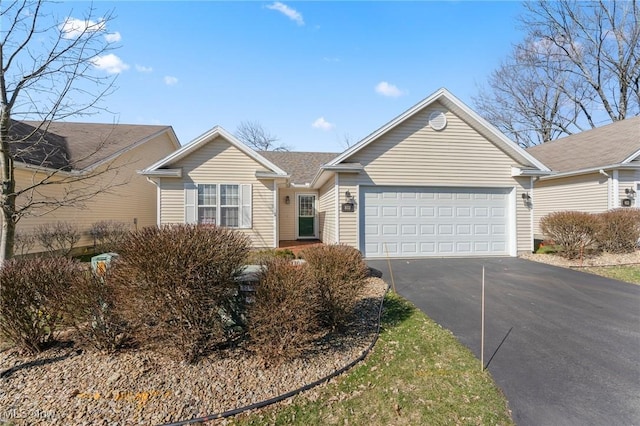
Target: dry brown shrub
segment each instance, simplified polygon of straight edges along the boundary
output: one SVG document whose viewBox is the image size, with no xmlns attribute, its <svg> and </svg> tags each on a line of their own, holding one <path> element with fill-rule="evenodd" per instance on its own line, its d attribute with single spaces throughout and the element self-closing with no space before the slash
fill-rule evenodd
<svg viewBox="0 0 640 426">
<path fill-rule="evenodd" d="M 41 351 L 51 344 L 55 339 L 57 330 L 62 323 L 62 317 L 65 296 L 71 284 L 83 272 L 77 262 L 66 258 L 55 257 L 51 258 L 34 257 L 36 258 L 18 258 L 7 261 L 0 269 L 0 334 L 13 343 L 20 349 L 33 354 Z"/>
<path fill-rule="evenodd" d="M 365 286 L 369 271 L 359 251 L 351 246 L 343 245 L 321 245 L 307 248 L 301 254 L 302 258 L 306 261 L 313 279 L 320 309 L 322 323 L 334 329 L 343 329 L 347 325 L 353 314 L 360 295 Z"/>
<path fill-rule="evenodd" d="M 297 357 L 307 348 L 318 328 L 318 307 L 311 275 L 310 277 L 307 265 L 294 264 L 290 260 L 279 258 L 273 258 L 264 264 L 254 301 L 250 306 L 248 312 L 248 331 L 254 351 L 261 357 L 266 364 L 276 364 L 281 361 Z"/>
<path fill-rule="evenodd" d="M 569 259 L 574 259 L 584 254 L 585 250 L 593 248 L 599 231 L 600 221 L 597 215 L 583 212 L 571 211 L 553 212 L 540 220 L 540 228 L 544 235 L 552 239 L 559 250 L 559 254 Z"/>
<path fill-rule="evenodd" d="M 189 362 L 194 362 L 217 346 L 228 342 L 238 324 L 238 302 L 236 276 L 246 260 L 250 246 L 249 238 L 241 233 L 225 228 L 207 225 L 172 225 L 159 228 L 152 227 L 131 233 L 120 245 L 119 256 L 112 271 L 112 278 L 128 289 L 131 299 L 127 317 L 132 322 L 142 325 L 136 338 L 148 343 L 156 342 Z"/>
<path fill-rule="evenodd" d="M 621 208 L 602 213 L 598 215 L 601 223 L 597 237 L 599 247 L 603 250 L 612 253 L 630 253 L 637 249 L 640 238 L 640 209 Z"/>
</svg>

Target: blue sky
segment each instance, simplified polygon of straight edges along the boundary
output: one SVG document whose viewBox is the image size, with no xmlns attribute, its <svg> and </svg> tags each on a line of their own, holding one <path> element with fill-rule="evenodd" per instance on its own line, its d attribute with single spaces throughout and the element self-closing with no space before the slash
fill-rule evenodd
<svg viewBox="0 0 640 426">
<path fill-rule="evenodd" d="M 445 87 L 464 102 L 472 106 L 472 97 L 522 35 L 516 19 L 523 6 L 518 2 L 417 1 L 411 2 L 257 2 L 153 2 L 132 1 L 128 2 L 99 2 L 94 4 L 98 11 L 115 10 L 116 17 L 106 29 L 120 47 L 101 63 L 102 72 L 116 74 L 118 90 L 106 99 L 106 105 L 116 115 L 102 114 L 91 117 L 91 121 L 171 125 L 183 145 L 217 124 L 234 133 L 240 121 L 257 121 L 284 144 L 296 151 L 343 151 L 346 135 L 354 143 L 441 87 Z M 69 17 L 80 18 L 87 3 L 66 2 L 56 6 L 60 10 L 69 9 Z"/>
</svg>

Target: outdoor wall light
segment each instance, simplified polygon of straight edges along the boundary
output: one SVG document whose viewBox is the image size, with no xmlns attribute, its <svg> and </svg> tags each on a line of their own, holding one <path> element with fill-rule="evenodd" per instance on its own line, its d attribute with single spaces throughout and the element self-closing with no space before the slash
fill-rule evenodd
<svg viewBox="0 0 640 426">
<path fill-rule="evenodd" d="M 521 196 L 524 201 L 530 201 L 531 199 L 531 197 L 529 193 L 522 193 Z"/>
<path fill-rule="evenodd" d="M 635 198 L 636 192 L 633 188 L 626 188 L 625 191 L 625 195 L 626 193 L 628 197 L 632 199 Z"/>
<path fill-rule="evenodd" d="M 288 204 L 286 205 L 290 204 L 290 196 L 286 195 L 288 196 L 285 196 L 285 204 Z"/>
</svg>

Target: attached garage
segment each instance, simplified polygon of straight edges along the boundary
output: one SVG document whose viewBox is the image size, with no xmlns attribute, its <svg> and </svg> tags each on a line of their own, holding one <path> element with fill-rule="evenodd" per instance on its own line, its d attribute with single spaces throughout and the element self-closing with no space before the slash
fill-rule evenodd
<svg viewBox="0 0 640 426">
<path fill-rule="evenodd" d="M 414 257 L 439 256 L 510 255 L 512 236 L 510 230 L 510 201 L 513 188 L 407 187 L 365 187 L 360 187 L 360 221 L 361 249 L 366 257 Z"/>
</svg>

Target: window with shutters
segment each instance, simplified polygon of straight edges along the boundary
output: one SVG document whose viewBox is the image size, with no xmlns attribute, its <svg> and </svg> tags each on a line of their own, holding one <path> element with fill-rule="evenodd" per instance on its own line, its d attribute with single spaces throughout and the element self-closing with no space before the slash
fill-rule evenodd
<svg viewBox="0 0 640 426">
<path fill-rule="evenodd" d="M 209 184 L 185 184 L 185 223 L 192 223 L 211 224 L 233 228 L 251 228 L 251 199 L 252 193 L 250 184 Z"/>
</svg>

